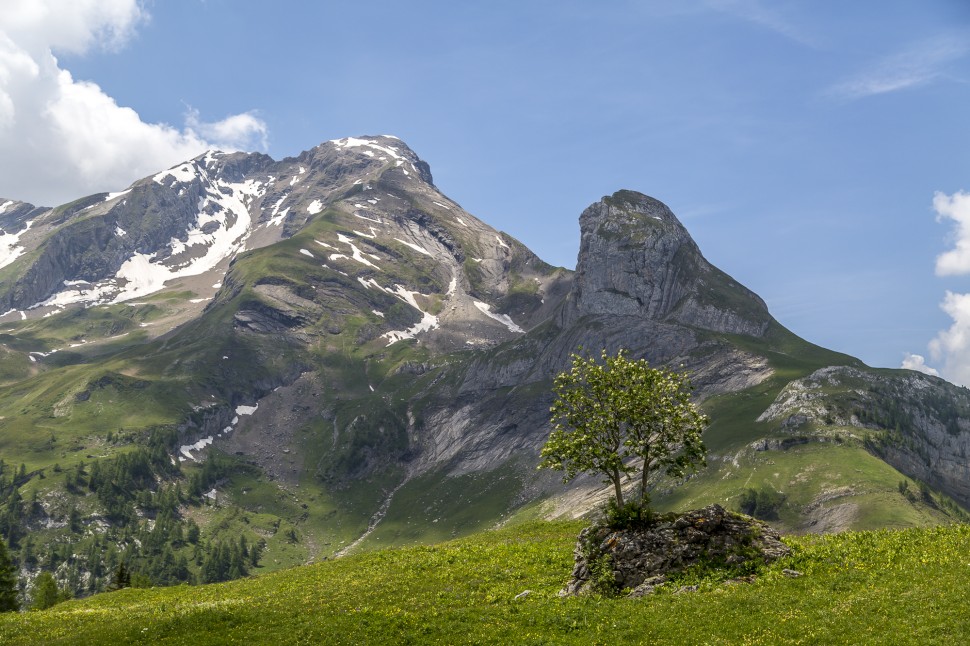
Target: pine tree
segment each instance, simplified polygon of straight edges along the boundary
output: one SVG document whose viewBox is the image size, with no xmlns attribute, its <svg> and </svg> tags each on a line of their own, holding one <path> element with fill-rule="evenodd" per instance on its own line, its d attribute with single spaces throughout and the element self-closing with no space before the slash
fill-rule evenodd
<svg viewBox="0 0 970 646">
<path fill-rule="evenodd" d="M 108 590 L 119 590 L 124 588 L 131 587 L 131 574 L 124 562 L 122 561 L 118 566 L 111 584 L 108 586 Z"/>
<path fill-rule="evenodd" d="M 16 571 L 9 555 L 6 544 L 1 538 L 0 540 L 0 612 L 15 611 L 19 609 L 18 590 L 18 582 Z"/>
<path fill-rule="evenodd" d="M 49 572 L 43 571 L 38 576 L 34 582 L 33 589 L 33 600 L 31 604 L 31 609 L 44 610 L 53 606 L 60 602 L 69 598 L 69 595 L 59 590 L 53 575 Z"/>
</svg>

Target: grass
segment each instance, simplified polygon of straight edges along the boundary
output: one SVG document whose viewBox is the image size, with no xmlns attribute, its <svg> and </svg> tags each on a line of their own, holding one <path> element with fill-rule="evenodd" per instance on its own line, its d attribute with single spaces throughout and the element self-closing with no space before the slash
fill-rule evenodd
<svg viewBox="0 0 970 646">
<path fill-rule="evenodd" d="M 817 517 L 824 517 L 826 509 L 846 503 L 858 505 L 856 512 L 846 519 L 852 529 L 898 528 L 931 525 L 948 521 L 944 513 L 922 502 L 911 502 L 897 489 L 902 476 L 889 465 L 866 451 L 859 442 L 842 444 L 813 441 L 784 450 L 752 451 L 737 457 L 737 464 L 718 462 L 683 485 L 673 489 L 666 495 L 655 495 L 658 508 L 669 510 L 698 507 L 715 502 L 736 510 L 738 497 L 744 489 L 766 486 L 785 495 L 786 500 L 780 511 L 780 518 L 772 523 L 786 531 L 809 531 L 806 509 L 815 502 L 819 510 Z"/>
<path fill-rule="evenodd" d="M 773 565 L 752 584 L 724 585 L 702 584 L 698 592 L 679 594 L 668 592 L 640 599 L 588 597 L 563 599 L 556 596 L 572 569 L 572 547 L 580 524 L 538 522 L 479 534 L 438 545 L 382 550 L 223 584 L 195 587 L 125 590 L 61 604 L 45 611 L 0 616 L 0 641 L 6 644 L 130 643 L 191 644 L 261 643 L 396 644 L 421 643 L 458 644 L 485 643 L 550 644 L 646 643 L 675 644 L 961 643 L 970 633 L 970 616 L 963 610 L 970 599 L 970 527 L 963 525 L 896 531 L 886 530 L 787 539 L 795 554 Z M 797 569 L 806 575 L 792 580 L 781 574 L 784 567 Z"/>
</svg>

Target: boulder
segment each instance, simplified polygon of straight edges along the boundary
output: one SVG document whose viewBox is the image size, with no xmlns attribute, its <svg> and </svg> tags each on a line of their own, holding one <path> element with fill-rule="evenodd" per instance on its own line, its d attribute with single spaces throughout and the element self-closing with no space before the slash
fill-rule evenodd
<svg viewBox="0 0 970 646">
<path fill-rule="evenodd" d="M 638 590 L 638 596 L 652 592 L 653 588 L 666 581 L 668 576 L 682 571 L 694 565 L 737 567 L 753 561 L 766 564 L 790 554 L 790 548 L 781 542 L 779 533 L 762 521 L 726 510 L 717 503 L 701 509 L 660 517 L 648 527 L 618 530 L 599 525 L 587 527 L 580 533 L 575 550 L 575 564 L 570 581 L 561 592 L 562 596 L 577 595 L 604 588 Z"/>
</svg>

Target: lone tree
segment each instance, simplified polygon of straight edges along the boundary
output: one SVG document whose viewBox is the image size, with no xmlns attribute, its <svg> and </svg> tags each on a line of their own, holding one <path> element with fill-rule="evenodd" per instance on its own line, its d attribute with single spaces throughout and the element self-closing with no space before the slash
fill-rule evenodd
<svg viewBox="0 0 970 646">
<path fill-rule="evenodd" d="M 709 421 L 690 401 L 691 385 L 687 376 L 665 368 L 651 368 L 645 359 L 629 360 L 624 349 L 611 357 L 604 349 L 601 364 L 593 358 L 572 354 L 572 369 L 556 376 L 553 387 L 557 398 L 550 410 L 553 429 L 542 451 L 539 467 L 565 471 L 564 483 L 584 472 L 602 473 L 605 477 L 604 483 L 613 483 L 616 505 L 620 510 L 625 506 L 621 482 L 622 476 L 640 472 L 639 508 L 648 508 L 650 500 L 647 488 L 649 476 L 660 469 L 672 476 L 680 476 L 705 464 L 706 449 L 700 436 Z"/>
</svg>

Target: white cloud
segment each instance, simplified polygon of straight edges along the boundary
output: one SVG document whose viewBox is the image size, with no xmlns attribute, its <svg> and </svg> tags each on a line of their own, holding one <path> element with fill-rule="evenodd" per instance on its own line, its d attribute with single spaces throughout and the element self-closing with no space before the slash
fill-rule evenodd
<svg viewBox="0 0 970 646">
<path fill-rule="evenodd" d="M 936 274 L 940 276 L 955 275 L 964 275 L 970 273 L 970 194 L 961 191 L 949 196 L 939 192 L 935 193 L 933 201 L 933 206 L 937 213 L 937 220 L 941 221 L 945 219 L 953 220 L 956 224 L 954 235 L 954 248 L 939 255 L 936 261 Z"/>
<path fill-rule="evenodd" d="M 48 49 L 82 54 L 95 44 L 110 48 L 120 47 L 131 37 L 136 26 L 148 17 L 137 0 L 4 0 L 0 7 L 0 24 L 9 37 L 26 49 L 34 53 Z"/>
<path fill-rule="evenodd" d="M 268 145 L 268 132 L 265 122 L 258 118 L 254 111 L 229 116 L 218 122 L 204 122 L 200 120 L 198 111 L 190 108 L 186 118 L 186 125 L 188 130 L 211 142 L 217 147 L 224 150 L 266 149 Z"/>
<path fill-rule="evenodd" d="M 850 100 L 898 91 L 923 85 L 945 76 L 946 66 L 970 53 L 970 34 L 965 31 L 939 35 L 934 38 L 919 42 L 904 50 L 878 60 L 867 69 L 831 87 L 826 93 L 832 96 Z"/>
<path fill-rule="evenodd" d="M 780 13 L 777 3 L 764 3 L 759 0 L 704 0 L 704 4 L 707 8 L 732 15 L 738 18 L 774 32 L 796 42 L 806 46 L 815 47 L 816 43 L 814 39 L 809 37 L 794 21 L 787 18 Z"/>
<path fill-rule="evenodd" d="M 51 206 L 91 193 L 122 188 L 140 178 L 194 156 L 210 148 L 243 149 L 266 148 L 266 125 L 251 111 L 214 122 L 203 122 L 196 111 L 188 111 L 185 128 L 143 122 L 135 110 L 119 105 L 95 83 L 76 81 L 68 71 L 59 67 L 54 50 L 83 54 L 95 46 L 120 48 L 133 36 L 136 27 L 149 18 L 138 0 L 4 0 L 0 5 L 0 151 L 0 196 Z"/>
<path fill-rule="evenodd" d="M 953 323 L 949 329 L 942 331 L 929 344 L 930 353 L 934 361 L 943 363 L 939 373 L 947 379 L 957 384 L 970 385 L 970 294 L 960 294 L 947 291 L 941 308 L 953 319 Z"/>
<path fill-rule="evenodd" d="M 929 366 L 925 363 L 925 359 L 922 355 L 907 353 L 906 354 L 900 366 L 903 369 L 913 370 L 934 376 L 939 376 L 938 370 Z"/>
<path fill-rule="evenodd" d="M 940 331 L 929 344 L 930 356 L 940 367 L 938 374 L 955 383 L 970 385 L 970 294 L 955 293 L 947 290 L 940 306 L 954 321 L 948 329 Z M 956 223 L 953 235 L 953 248 L 939 255 L 936 260 L 936 273 L 940 276 L 963 275 L 970 274 L 970 193 L 959 191 L 950 196 L 939 192 L 934 195 L 933 204 L 938 221 L 949 219 Z M 923 356 L 907 354 L 902 367 L 937 375 L 933 369 L 926 367 Z"/>
</svg>

